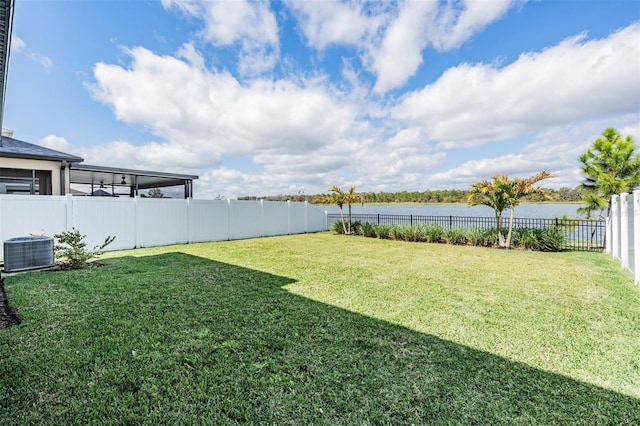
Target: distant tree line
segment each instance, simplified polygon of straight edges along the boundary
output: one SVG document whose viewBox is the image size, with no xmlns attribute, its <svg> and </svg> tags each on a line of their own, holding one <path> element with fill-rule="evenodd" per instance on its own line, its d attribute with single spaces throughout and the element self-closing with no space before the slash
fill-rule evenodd
<svg viewBox="0 0 640 426">
<path fill-rule="evenodd" d="M 468 190 L 428 190 L 422 191 L 380 192 L 362 192 L 366 203 L 467 203 Z M 583 190 L 580 186 L 575 188 L 564 187 L 559 189 L 547 189 L 548 199 L 539 194 L 532 194 L 524 198 L 526 201 L 537 202 L 545 201 L 550 202 L 580 202 L 583 198 Z M 239 197 L 240 200 L 259 200 L 263 199 L 267 201 L 307 201 L 313 204 L 333 204 L 332 198 L 327 194 L 317 194 L 311 195 L 298 194 L 294 195 L 280 195 L 260 197 L 252 196 Z"/>
</svg>

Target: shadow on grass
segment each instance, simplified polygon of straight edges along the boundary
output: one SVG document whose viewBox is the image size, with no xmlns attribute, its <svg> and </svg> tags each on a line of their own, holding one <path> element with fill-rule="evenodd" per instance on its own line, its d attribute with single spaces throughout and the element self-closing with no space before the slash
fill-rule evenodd
<svg viewBox="0 0 640 426">
<path fill-rule="evenodd" d="M 179 253 L 139 258 L 128 257 L 106 260 L 107 266 L 96 270 L 31 275 L 6 281 L 22 308 L 23 325 L 4 331 L 0 338 L 3 361 L 0 366 L 1 424 L 65 422 L 70 423 L 110 422 L 137 423 L 402 424 L 448 423 L 483 424 L 581 423 L 588 424 L 637 424 L 640 420 L 640 400 L 494 355 L 291 294 L 283 289 L 292 279 Z"/>
</svg>

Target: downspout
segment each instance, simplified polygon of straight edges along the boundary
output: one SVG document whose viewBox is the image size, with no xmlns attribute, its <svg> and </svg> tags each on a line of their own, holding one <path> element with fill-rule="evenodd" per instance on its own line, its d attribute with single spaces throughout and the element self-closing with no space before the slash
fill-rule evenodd
<svg viewBox="0 0 640 426">
<path fill-rule="evenodd" d="M 65 194 L 66 196 L 66 177 L 65 170 L 67 166 L 69 163 L 65 160 L 64 159 L 61 163 L 60 174 L 60 195 L 64 196 Z"/>
</svg>

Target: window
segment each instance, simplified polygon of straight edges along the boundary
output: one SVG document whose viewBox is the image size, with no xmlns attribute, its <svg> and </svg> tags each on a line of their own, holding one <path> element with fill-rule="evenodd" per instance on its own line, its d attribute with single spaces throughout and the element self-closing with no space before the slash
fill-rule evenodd
<svg viewBox="0 0 640 426">
<path fill-rule="evenodd" d="M 52 195 L 52 173 L 48 170 L 32 170 L 22 169 L 0 168 L 0 194 L 13 194 Z"/>
</svg>

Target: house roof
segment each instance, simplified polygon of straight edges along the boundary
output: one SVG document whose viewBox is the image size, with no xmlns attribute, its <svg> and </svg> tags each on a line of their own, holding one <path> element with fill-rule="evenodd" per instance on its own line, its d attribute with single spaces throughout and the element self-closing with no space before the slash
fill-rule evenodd
<svg viewBox="0 0 640 426">
<path fill-rule="evenodd" d="M 148 189 L 184 185 L 186 181 L 192 181 L 198 179 L 198 175 L 191 175 L 121 168 L 81 164 L 73 164 L 70 168 L 70 179 L 71 183 L 80 184 L 88 184 L 112 186 L 137 187 L 139 189 Z"/>
<path fill-rule="evenodd" d="M 185 197 L 192 195 L 192 181 L 198 179 L 198 175 L 191 175 L 101 166 L 82 164 L 83 158 L 22 141 L 6 136 L 1 136 L 0 157 L 4 157 L 56 161 L 66 161 L 70 163 L 69 170 L 70 184 L 82 184 L 99 185 L 103 187 L 128 187 L 135 193 L 139 190 L 177 186 L 185 185 Z"/>
<path fill-rule="evenodd" d="M 6 136 L 2 136 L 1 139 L 2 143 L 0 145 L 0 157 L 5 157 L 29 159 L 34 159 L 60 161 L 67 161 L 73 163 L 82 162 L 83 158 L 73 155 L 54 150 L 37 145 L 22 141 Z"/>
</svg>

